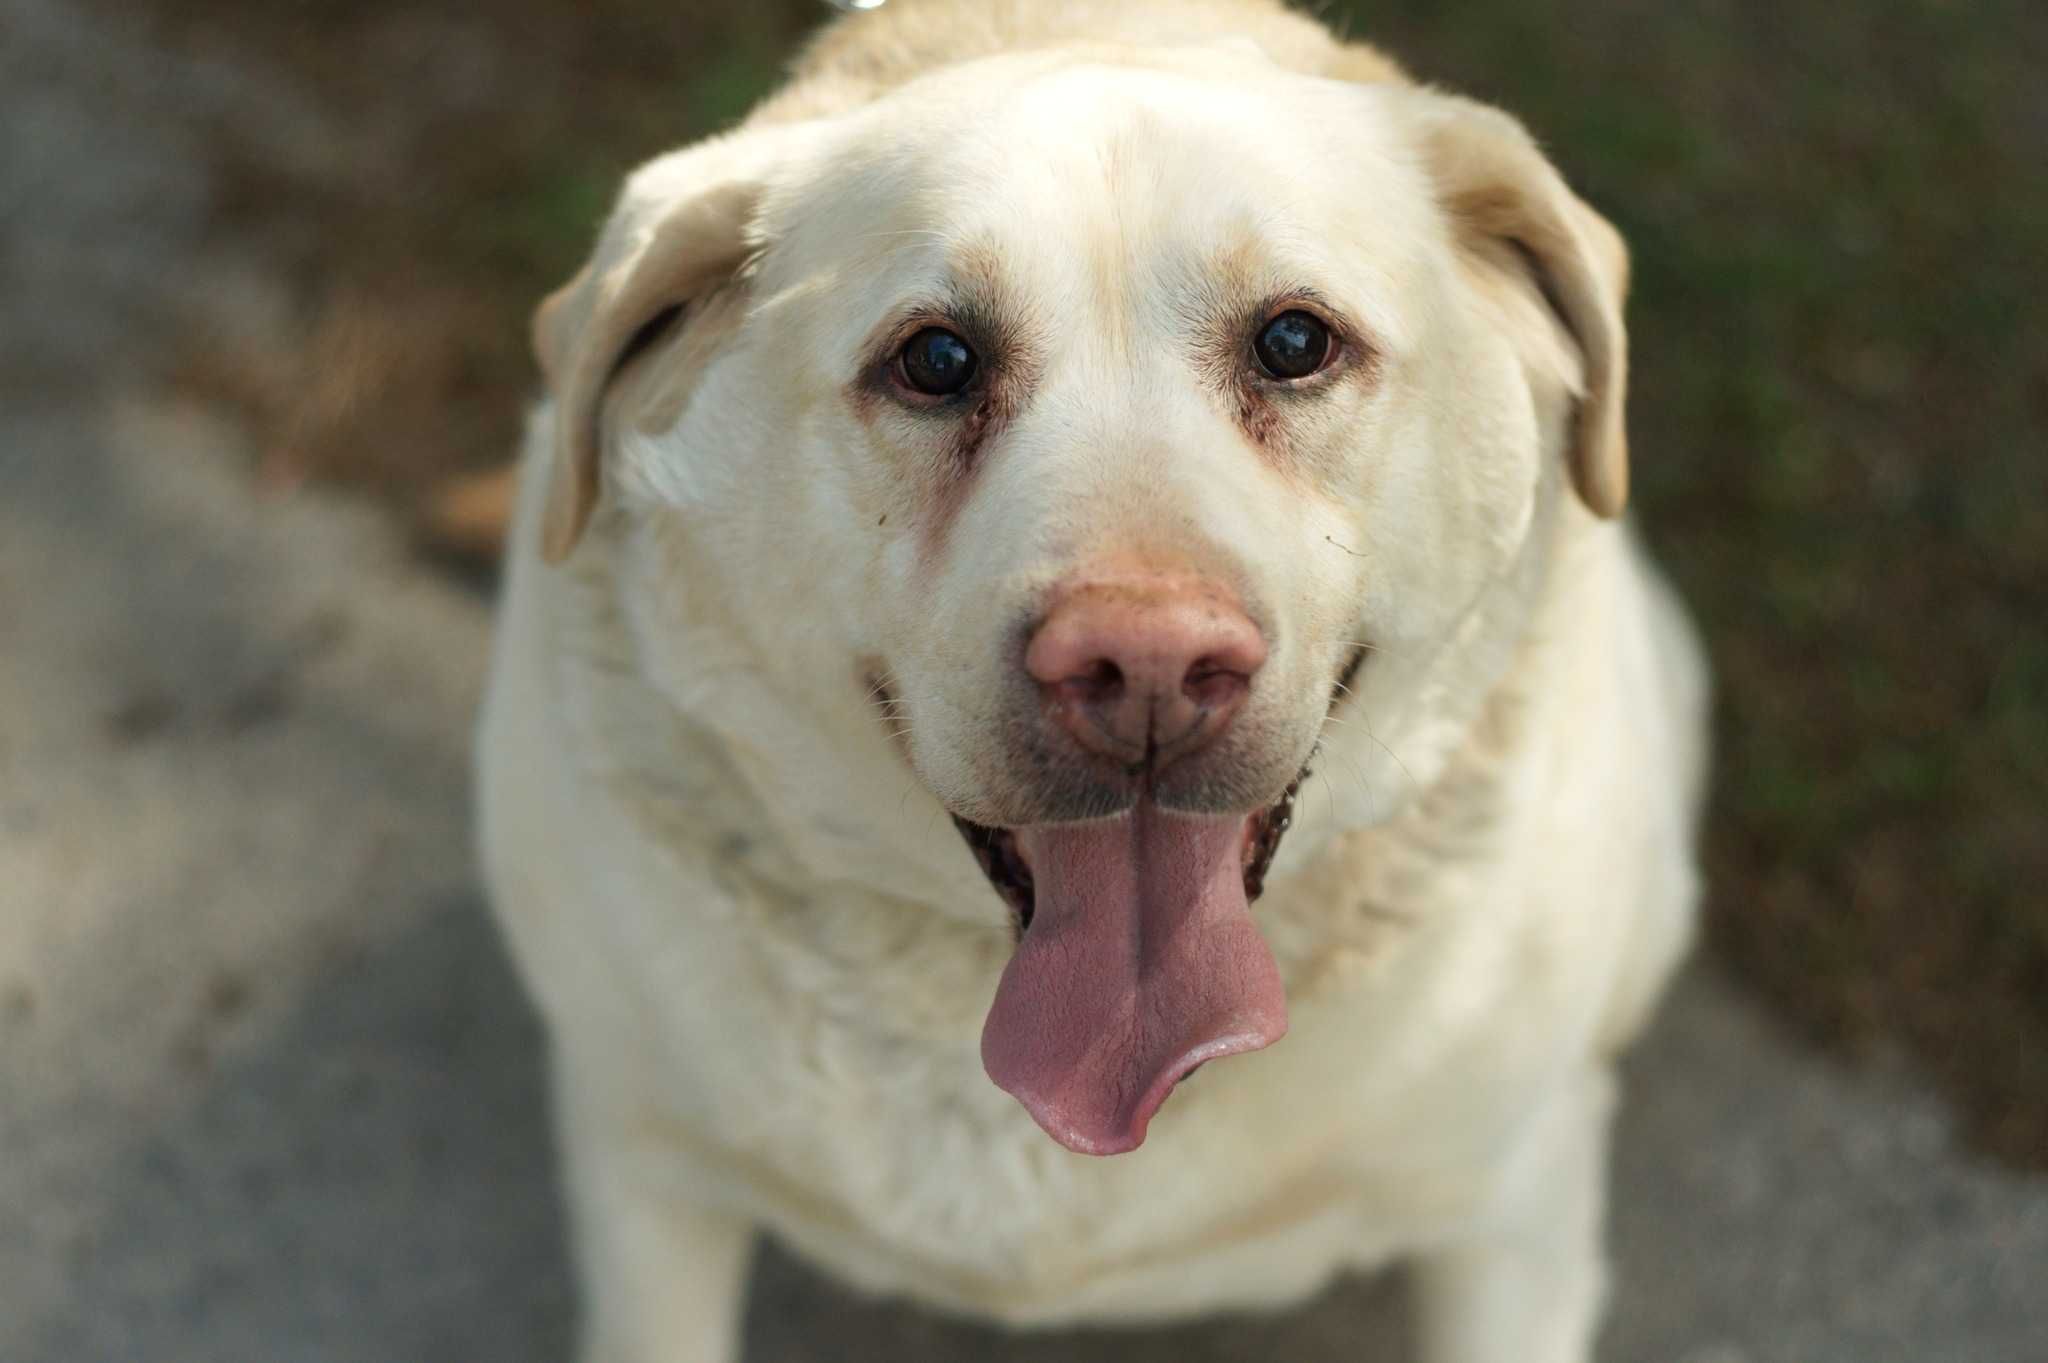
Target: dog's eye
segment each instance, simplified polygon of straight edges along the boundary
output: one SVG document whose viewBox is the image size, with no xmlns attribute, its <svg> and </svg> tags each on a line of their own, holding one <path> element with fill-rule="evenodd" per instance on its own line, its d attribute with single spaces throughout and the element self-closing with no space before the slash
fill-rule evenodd
<svg viewBox="0 0 2048 1363">
<path fill-rule="evenodd" d="M 905 381 L 916 391 L 933 396 L 948 396 L 960 392 L 973 379 L 977 366 L 977 356 L 963 338 L 944 328 L 928 327 L 915 334 L 905 345 L 900 355 L 900 362 Z"/>
<path fill-rule="evenodd" d="M 1315 373 L 1324 367 L 1331 355 L 1332 343 L 1328 329 L 1322 321 L 1310 313 L 1298 309 L 1284 312 L 1267 323 L 1254 341 L 1255 356 L 1266 375 L 1277 380 L 1299 379 Z"/>
</svg>

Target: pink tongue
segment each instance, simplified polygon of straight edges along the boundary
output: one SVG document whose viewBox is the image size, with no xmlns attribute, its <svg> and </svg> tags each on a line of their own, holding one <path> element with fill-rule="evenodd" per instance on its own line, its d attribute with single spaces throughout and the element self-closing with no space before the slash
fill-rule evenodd
<svg viewBox="0 0 2048 1363">
<path fill-rule="evenodd" d="M 1148 1123 L 1178 1081 L 1203 1061 L 1269 1046 L 1287 1031 L 1284 993 L 1274 961 L 1252 919 L 1242 884 L 1247 817 L 1193 818 L 1164 813 L 1148 802 L 1116 820 L 1022 828 L 1016 835 L 1035 882 L 1034 919 L 1000 980 L 982 1035 L 982 1058 L 993 1082 L 1020 1100 L 1046 1132 L 1072 1151 L 1101 1155 L 1123 1153 L 1142 1144 Z"/>
</svg>

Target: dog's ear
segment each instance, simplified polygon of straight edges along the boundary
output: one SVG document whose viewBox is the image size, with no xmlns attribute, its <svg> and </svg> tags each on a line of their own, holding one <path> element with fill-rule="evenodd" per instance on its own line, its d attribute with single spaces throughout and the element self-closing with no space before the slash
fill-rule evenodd
<svg viewBox="0 0 2048 1363">
<path fill-rule="evenodd" d="M 1616 229 L 1572 192 L 1523 127 L 1509 115 L 1467 100 L 1430 91 L 1415 91 L 1414 98 L 1424 162 L 1442 204 L 1465 245 L 1493 248 L 1489 256 L 1499 259 L 1503 245 L 1530 271 L 1534 284 L 1577 346 L 1583 370 L 1569 453 L 1570 472 L 1579 497 L 1596 515 L 1617 517 L 1628 500 L 1628 468 L 1625 425 L 1626 339 L 1622 313 L 1629 272 L 1627 249 Z"/>
<path fill-rule="evenodd" d="M 782 163 L 813 125 L 791 124 L 739 131 L 651 161 L 629 179 L 589 261 L 570 282 L 543 301 L 533 317 L 532 344 L 556 406 L 553 459 L 542 531 L 542 553 L 556 563 L 572 552 L 592 514 L 602 483 L 602 405 L 609 383 L 640 348 L 702 298 L 730 280 L 759 246 L 753 229 L 762 194 L 775 167 Z"/>
</svg>

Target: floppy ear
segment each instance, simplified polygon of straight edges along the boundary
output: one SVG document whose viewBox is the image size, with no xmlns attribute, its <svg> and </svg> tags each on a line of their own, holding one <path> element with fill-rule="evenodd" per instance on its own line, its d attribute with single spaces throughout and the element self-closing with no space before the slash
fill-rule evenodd
<svg viewBox="0 0 2048 1363">
<path fill-rule="evenodd" d="M 807 125 L 775 125 L 716 138 L 650 162 L 630 178 L 590 260 L 569 283 L 542 302 L 533 318 L 532 343 L 556 407 L 553 460 L 542 530 L 542 555 L 556 563 L 572 552 L 592 514 L 601 486 L 601 408 L 608 385 L 632 355 L 697 301 L 731 279 L 758 246 L 751 229 L 769 175 Z"/>
<path fill-rule="evenodd" d="M 1618 516 L 1628 500 L 1628 471 L 1625 424 L 1626 340 L 1622 311 L 1628 280 L 1628 255 L 1621 237 L 1606 220 L 1575 196 L 1516 119 L 1463 98 L 1420 91 L 1423 160 L 1445 209 L 1466 243 L 1504 245 L 1526 263 L 1541 294 L 1579 348 L 1583 372 L 1569 453 L 1569 468 L 1578 497 L 1597 515 Z"/>
</svg>

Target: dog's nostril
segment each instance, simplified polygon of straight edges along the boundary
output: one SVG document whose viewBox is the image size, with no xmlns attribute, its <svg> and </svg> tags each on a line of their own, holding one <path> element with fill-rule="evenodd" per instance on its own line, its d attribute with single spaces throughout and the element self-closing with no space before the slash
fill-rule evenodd
<svg viewBox="0 0 2048 1363">
<path fill-rule="evenodd" d="M 1223 660 L 1205 657 L 1190 668 L 1183 678 L 1182 689 L 1184 695 L 1199 705 L 1210 705 L 1223 703 L 1243 693 L 1249 687 L 1249 679 L 1244 673 Z"/>
<path fill-rule="evenodd" d="M 1120 694 L 1124 685 L 1124 675 L 1122 670 L 1113 660 L 1101 659 L 1096 662 L 1081 679 L 1086 689 L 1093 697 L 1106 700 L 1114 698 Z"/>
<path fill-rule="evenodd" d="M 1041 683 L 1049 694 L 1093 710 L 1116 706 L 1124 699 L 1127 687 L 1124 672 L 1115 662 L 1104 659 L 1090 664 L 1084 669 L 1055 683 Z"/>
</svg>

